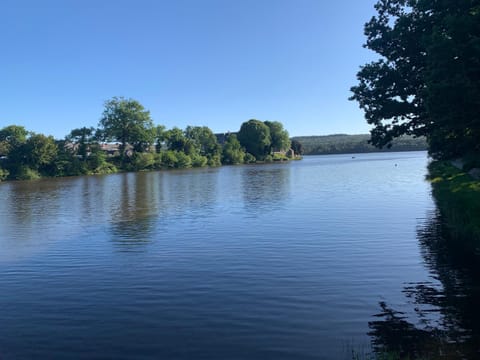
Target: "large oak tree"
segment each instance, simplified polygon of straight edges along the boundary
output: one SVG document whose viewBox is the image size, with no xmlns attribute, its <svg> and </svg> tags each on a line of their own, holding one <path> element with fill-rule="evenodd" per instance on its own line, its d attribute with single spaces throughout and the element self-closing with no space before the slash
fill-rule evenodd
<svg viewBox="0 0 480 360">
<path fill-rule="evenodd" d="M 155 139 L 155 128 L 149 112 L 137 101 L 132 99 L 126 99 L 122 97 L 115 97 L 105 102 L 105 106 L 99 126 L 104 139 L 108 141 L 118 141 L 121 145 L 121 155 L 124 156 L 127 144 L 133 145 L 133 150 L 137 152 L 145 151 L 148 147 L 152 145 Z"/>
<path fill-rule="evenodd" d="M 357 75 L 359 83 L 351 89 L 353 93 L 351 99 L 356 100 L 364 111 L 367 122 L 372 125 L 371 142 L 378 147 L 389 146 L 393 138 L 403 135 L 426 136 L 430 146 L 430 154 L 440 158 L 461 156 L 469 152 L 480 151 L 480 123 L 478 110 L 480 102 L 480 0 L 379 0 L 375 7 L 378 13 L 365 26 L 366 43 L 365 47 L 374 51 L 379 55 L 379 59 L 363 66 Z"/>
</svg>

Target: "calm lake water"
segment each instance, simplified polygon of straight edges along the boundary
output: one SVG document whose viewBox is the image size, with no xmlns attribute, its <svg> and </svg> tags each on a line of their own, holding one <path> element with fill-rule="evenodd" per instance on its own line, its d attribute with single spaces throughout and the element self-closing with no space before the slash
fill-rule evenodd
<svg viewBox="0 0 480 360">
<path fill-rule="evenodd" d="M 401 320 L 421 329 L 442 328 L 461 332 L 464 339 L 476 334 L 462 316 L 470 311 L 466 304 L 459 310 L 442 302 L 418 297 L 430 293 L 437 300 L 446 298 L 446 280 L 454 276 L 456 289 L 449 292 L 468 300 L 475 287 L 453 270 L 429 239 L 438 239 L 438 219 L 429 184 L 424 180 L 428 160 L 425 152 L 408 152 L 306 157 L 302 160 L 285 164 L 254 165 L 182 171 L 135 173 L 4 183 L 0 184 L 0 359 L 66 358 L 167 359 L 326 359 L 349 358 L 352 348 L 361 349 L 382 341 L 381 325 L 389 321 L 390 310 L 404 313 Z"/>
</svg>

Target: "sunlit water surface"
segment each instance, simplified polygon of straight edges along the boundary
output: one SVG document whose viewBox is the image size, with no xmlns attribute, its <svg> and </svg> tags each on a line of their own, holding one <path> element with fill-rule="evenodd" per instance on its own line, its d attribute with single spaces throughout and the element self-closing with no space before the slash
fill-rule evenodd
<svg viewBox="0 0 480 360">
<path fill-rule="evenodd" d="M 409 152 L 308 157 L 292 163 L 229 167 L 180 171 L 136 173 L 4 183 L 0 186 L 0 359 L 66 358 L 265 359 L 313 359 L 348 358 L 350 350 L 370 344 L 368 324 L 380 310 L 379 303 L 384 302 L 414 319 L 414 304 L 405 296 L 404 288 L 416 284 L 440 285 L 420 249 L 418 233 L 434 213 L 430 185 L 425 181 L 427 156 L 425 152 Z M 434 311 L 429 319 L 434 322 L 442 316 Z"/>
</svg>

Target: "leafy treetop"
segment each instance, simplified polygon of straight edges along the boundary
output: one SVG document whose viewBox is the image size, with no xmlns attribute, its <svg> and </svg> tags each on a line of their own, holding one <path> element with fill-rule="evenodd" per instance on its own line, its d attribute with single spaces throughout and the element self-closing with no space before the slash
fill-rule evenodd
<svg viewBox="0 0 480 360">
<path fill-rule="evenodd" d="M 123 157 L 127 144 L 132 145 L 134 150 L 138 152 L 145 151 L 154 141 L 156 133 L 154 125 L 149 113 L 138 101 L 131 99 L 126 99 L 122 97 L 115 97 L 105 103 L 105 108 L 100 121 L 99 126 L 104 138 L 108 141 L 117 141 L 121 143 L 121 154 Z"/>
<path fill-rule="evenodd" d="M 480 151 L 480 118 L 478 110 L 480 103 L 480 32 L 480 0 L 379 0 L 375 6 L 378 14 L 365 25 L 366 47 L 380 55 L 379 60 L 363 65 L 357 75 L 359 83 L 351 89 L 353 93 L 352 100 L 356 100 L 364 111 L 367 122 L 372 125 L 371 141 L 376 147 L 390 146 L 393 139 L 402 135 L 427 136 L 431 155 L 441 158 L 461 156 L 466 153 Z"/>
</svg>

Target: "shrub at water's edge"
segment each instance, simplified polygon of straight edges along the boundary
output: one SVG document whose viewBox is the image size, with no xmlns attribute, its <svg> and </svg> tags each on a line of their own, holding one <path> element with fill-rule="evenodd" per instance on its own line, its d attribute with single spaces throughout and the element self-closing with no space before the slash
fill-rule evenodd
<svg viewBox="0 0 480 360">
<path fill-rule="evenodd" d="M 480 255 L 480 181 L 474 179 L 467 173 L 454 167 L 451 163 L 444 161 L 434 161 L 429 166 L 429 173 L 428 177 L 432 185 L 433 195 L 447 226 L 452 239 L 462 248 L 476 255 Z"/>
</svg>

